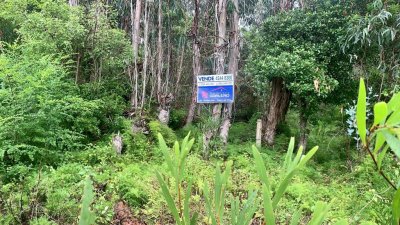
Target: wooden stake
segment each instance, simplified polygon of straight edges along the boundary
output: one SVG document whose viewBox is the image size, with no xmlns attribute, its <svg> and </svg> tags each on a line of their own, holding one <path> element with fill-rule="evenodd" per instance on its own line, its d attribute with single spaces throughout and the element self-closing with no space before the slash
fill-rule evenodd
<svg viewBox="0 0 400 225">
<path fill-rule="evenodd" d="M 261 147 L 262 130 L 262 120 L 260 119 L 257 120 L 256 136 L 256 145 L 258 148 Z"/>
</svg>

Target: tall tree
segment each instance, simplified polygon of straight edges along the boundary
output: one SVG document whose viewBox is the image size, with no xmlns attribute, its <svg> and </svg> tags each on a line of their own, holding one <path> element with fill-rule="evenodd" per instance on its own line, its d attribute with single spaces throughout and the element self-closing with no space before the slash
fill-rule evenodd
<svg viewBox="0 0 400 225">
<path fill-rule="evenodd" d="M 275 138 L 276 134 L 276 130 L 279 123 L 284 120 L 286 114 L 289 107 L 290 100 L 291 96 L 291 92 L 285 87 L 283 79 L 278 77 L 273 77 L 270 82 L 271 90 L 268 102 L 268 109 L 266 114 L 264 114 L 263 123 L 265 128 L 264 135 L 264 141 L 270 146 L 274 145 Z M 280 0 L 277 2 L 272 0 L 272 11 L 274 14 L 278 11 L 283 12 L 291 9 L 288 5 L 288 0 Z M 276 6 L 279 5 L 279 8 Z"/>
<path fill-rule="evenodd" d="M 277 125 L 277 120 L 270 120 L 277 117 L 282 119 L 284 113 L 279 114 L 276 112 L 287 112 L 290 98 L 299 112 L 300 138 L 300 145 L 306 148 L 307 138 L 307 125 L 309 116 L 317 109 L 321 103 L 340 102 L 344 99 L 345 88 L 351 90 L 352 84 L 350 77 L 351 65 L 347 56 L 340 52 L 338 38 L 344 34 L 344 26 L 347 22 L 347 18 L 343 16 L 343 11 L 341 7 L 333 7 L 328 9 L 315 12 L 307 12 L 298 10 L 268 18 L 259 33 L 251 37 L 251 54 L 248 61 L 247 70 L 254 78 L 254 87 L 260 91 L 264 90 L 266 84 L 272 81 L 272 92 L 271 97 L 274 101 L 269 103 L 276 107 L 285 106 L 281 108 L 275 109 L 269 105 L 269 115 L 273 112 L 272 117 L 267 117 L 267 120 Z M 285 105 L 278 103 L 285 100 Z M 275 130 L 268 130 L 275 135 Z M 267 139 L 270 133 L 265 133 Z"/>
<path fill-rule="evenodd" d="M 133 58 L 134 67 L 133 70 L 133 77 L 131 77 L 131 82 L 133 79 L 133 89 L 131 97 L 131 107 L 136 110 L 138 109 L 138 99 L 139 89 L 138 91 L 139 86 L 138 81 L 139 83 L 139 79 L 138 62 L 137 64 L 138 58 L 138 47 L 140 40 L 140 24 L 141 10 L 142 0 L 136 0 L 136 3 L 135 10 L 133 10 L 133 0 L 130 1 L 131 17 L 131 28 L 132 26 L 131 33 L 132 44 Z"/>
<path fill-rule="evenodd" d="M 230 47 L 230 51 L 231 49 L 228 67 L 229 73 L 233 73 L 235 82 L 237 77 L 238 72 L 239 52 L 239 7 L 238 0 L 233 0 L 234 8 L 232 15 L 231 28 Z M 220 136 L 223 143 L 226 149 L 226 147 L 229 133 L 229 129 L 231 125 L 232 109 L 233 103 L 226 103 L 223 107 L 222 120 L 222 124 L 220 130 Z"/>
<path fill-rule="evenodd" d="M 193 59 L 192 67 L 193 71 L 193 77 L 192 94 L 190 103 L 188 111 L 188 115 L 186 119 L 186 125 L 192 123 L 194 117 L 196 105 L 197 93 L 197 75 L 199 75 L 201 70 L 201 65 L 200 44 L 198 38 L 199 23 L 200 9 L 199 11 L 200 4 L 200 0 L 196 0 L 194 1 L 195 5 L 195 11 L 191 32 L 192 43 Z"/>
<path fill-rule="evenodd" d="M 214 74 L 225 74 L 225 61 L 226 39 L 226 24 L 227 20 L 226 16 L 227 12 L 227 0 L 219 0 L 218 3 L 216 13 L 216 20 L 217 31 L 214 56 L 215 56 L 214 69 Z M 222 104 L 214 104 L 212 107 L 212 123 L 215 123 L 203 134 L 203 145 L 204 157 L 207 159 L 209 156 L 209 144 L 212 139 L 216 134 L 218 130 L 217 126 L 213 125 L 219 125 L 221 117 Z"/>
</svg>

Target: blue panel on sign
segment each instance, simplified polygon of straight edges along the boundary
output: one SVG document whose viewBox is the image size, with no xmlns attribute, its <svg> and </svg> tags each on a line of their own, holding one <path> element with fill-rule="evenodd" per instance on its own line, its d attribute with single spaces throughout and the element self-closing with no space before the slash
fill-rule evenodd
<svg viewBox="0 0 400 225">
<path fill-rule="evenodd" d="M 198 103 L 232 103 L 234 100 L 234 89 L 232 85 L 228 85 L 230 86 L 202 86 L 198 87 L 197 100 Z"/>
</svg>

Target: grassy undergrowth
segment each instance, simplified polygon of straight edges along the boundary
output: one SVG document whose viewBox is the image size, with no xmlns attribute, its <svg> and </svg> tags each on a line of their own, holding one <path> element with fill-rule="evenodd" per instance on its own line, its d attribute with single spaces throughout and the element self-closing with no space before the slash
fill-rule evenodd
<svg viewBox="0 0 400 225">
<path fill-rule="evenodd" d="M 84 153 L 83 157 L 69 162 L 55 169 L 45 168 L 30 174 L 20 183 L 3 184 L 1 188 L 2 205 L 21 205 L 21 212 L 6 211 L 2 211 L 0 224 L 15 224 L 15 219 L 26 214 L 36 213 L 40 219 L 40 224 L 74 224 L 79 214 L 79 207 L 84 178 L 89 175 L 93 178 L 96 195 L 93 206 L 96 215 L 98 224 L 109 224 L 113 216 L 113 204 L 121 199 L 127 202 L 137 217 L 149 224 L 168 224 L 171 219 L 164 201 L 160 194 L 154 171 L 160 171 L 163 175 L 167 165 L 161 164 L 156 160 L 148 162 L 139 162 L 123 157 L 109 157 L 110 148 L 106 146 L 101 148 L 96 148 Z M 367 161 L 354 167 L 351 172 L 342 161 L 333 161 L 321 168 L 320 164 L 311 163 L 302 173 L 295 177 L 278 211 L 277 222 L 284 225 L 294 210 L 301 206 L 306 215 L 311 215 L 314 206 L 317 201 L 335 201 L 328 218 L 333 221 L 343 218 L 349 218 L 352 224 L 362 224 L 368 222 L 382 224 L 390 218 L 390 207 L 386 204 L 391 200 L 386 191 L 388 187 L 382 182 L 380 177 L 374 175 L 371 162 Z M 260 189 L 252 158 L 248 152 L 250 144 L 230 145 L 230 150 L 240 150 L 243 154 L 230 157 L 233 162 L 232 178 L 228 184 L 228 193 L 237 196 L 245 196 L 248 190 Z M 199 190 L 206 182 L 211 182 L 214 175 L 214 166 L 218 159 L 210 162 L 203 161 L 197 154 L 190 154 L 187 164 L 189 169 L 187 176 L 191 176 L 194 181 L 194 190 Z M 274 180 L 279 180 L 278 173 L 281 169 L 282 156 L 279 152 L 263 149 L 262 153 L 266 163 L 268 171 L 272 174 Z M 191 197 L 192 207 L 200 207 L 202 199 L 195 194 Z M 89 152 L 93 152 L 101 159 L 99 163 L 93 164 L 89 163 L 92 157 Z M 200 215 L 199 222 L 206 219 Z M 261 211 L 256 215 L 261 217 Z"/>
<path fill-rule="evenodd" d="M 85 177 L 90 176 L 93 181 L 95 194 L 92 208 L 96 215 L 96 224 L 111 224 L 114 214 L 113 207 L 116 202 L 123 200 L 128 204 L 136 218 L 148 224 L 174 224 L 161 193 L 154 171 L 160 172 L 165 178 L 167 169 L 152 135 L 136 135 L 124 132 L 127 141 L 126 148 L 121 156 L 115 155 L 108 138 L 80 152 L 70 153 L 63 159 L 63 163 L 55 167 L 45 167 L 33 168 L 17 178 L 0 175 L 0 224 L 18 224 L 29 218 L 29 224 L 77 224 Z M 303 207 L 303 223 L 308 221 L 318 201 L 333 202 L 332 207 L 328 215 L 328 222 L 346 218 L 350 224 L 388 224 L 391 216 L 390 202 L 392 197 L 388 186 L 374 170 L 373 164 L 369 159 L 365 159 L 352 149 L 351 155 L 346 155 L 346 137 L 339 135 L 341 127 L 336 124 L 316 130 L 319 125 L 314 123 L 310 129 L 310 145 L 320 140 L 320 151 L 299 174 L 295 176 L 278 208 L 276 219 L 278 224 L 287 224 L 296 209 Z M 231 136 L 235 141 L 231 141 L 228 147 L 228 159 L 233 161 L 231 178 L 228 182 L 226 195 L 245 198 L 249 190 L 260 190 L 261 185 L 257 176 L 251 150 L 253 133 L 243 131 L 252 130 L 254 123 L 241 123 L 233 124 Z M 184 175 L 193 179 L 193 186 L 190 207 L 199 212 L 205 212 L 202 207 L 204 203 L 200 193 L 206 183 L 212 183 L 216 164 L 221 163 L 221 158 L 215 157 L 208 161 L 201 160 L 198 140 L 201 132 L 193 125 L 176 132 L 163 128 L 164 132 L 171 132 L 167 137 L 181 139 L 183 134 L 190 130 L 195 138 L 194 151 L 189 154 L 187 161 L 188 172 Z M 296 131 L 289 129 L 291 123 L 295 123 L 295 112 L 290 112 L 287 119 L 288 123 L 281 126 L 275 149 L 262 148 L 261 152 L 272 181 L 278 181 L 285 150 L 288 143 L 288 135 L 296 136 Z M 205 213 L 200 213 L 198 222 L 206 225 Z M 400 172 L 391 167 L 390 177 L 398 176 Z M 262 218 L 262 212 L 256 212 L 255 217 Z M 160 130 L 159 125 L 154 125 L 155 129 Z M 276 182 L 270 185 L 275 189 Z M 173 179 L 165 181 L 173 183 Z"/>
</svg>

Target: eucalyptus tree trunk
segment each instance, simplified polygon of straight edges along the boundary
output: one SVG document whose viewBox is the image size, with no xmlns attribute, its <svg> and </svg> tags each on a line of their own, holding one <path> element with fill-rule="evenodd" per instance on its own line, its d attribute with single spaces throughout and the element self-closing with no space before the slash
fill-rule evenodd
<svg viewBox="0 0 400 225">
<path fill-rule="evenodd" d="M 163 32 L 162 23 L 163 18 L 162 11 L 162 0 L 159 0 L 158 17 L 158 31 L 157 50 L 158 54 L 157 67 L 158 65 L 157 72 L 157 95 L 158 109 L 159 113 L 158 114 L 158 118 L 161 123 L 167 124 L 169 121 L 169 107 L 171 103 L 173 100 L 173 95 L 166 92 L 166 85 L 164 89 L 162 85 L 163 63 L 163 53 L 162 32 Z"/>
<path fill-rule="evenodd" d="M 224 74 L 225 70 L 224 71 L 225 59 L 225 51 L 226 45 L 225 47 L 226 37 L 226 8 L 227 0 L 219 0 L 217 14 L 217 30 L 218 28 L 217 41 L 215 47 L 215 60 L 216 58 L 215 67 L 215 73 L 218 74 Z M 215 104 L 213 107 L 213 119 L 216 120 L 220 119 L 221 115 L 221 111 L 222 105 L 220 104 Z"/>
<path fill-rule="evenodd" d="M 134 63 L 133 74 L 133 79 L 134 85 L 131 97 L 131 107 L 137 110 L 138 106 L 138 80 L 139 74 L 137 66 L 138 51 L 138 47 L 140 40 L 140 24 L 141 8 L 142 0 L 136 0 L 135 12 L 134 10 L 133 12 L 133 0 L 130 1 L 131 15 L 131 23 L 132 31 L 131 31 L 133 58 Z"/>
<path fill-rule="evenodd" d="M 218 31 L 216 40 L 215 49 L 215 74 L 224 74 L 225 55 L 226 23 L 226 8 L 227 0 L 219 0 L 218 3 L 216 12 L 217 26 L 217 31 Z M 203 135 L 203 150 L 204 158 L 208 159 L 209 153 L 209 144 L 211 140 L 215 135 L 219 129 L 215 129 L 216 125 L 220 123 L 221 116 L 222 104 L 214 104 L 212 108 L 212 122 L 216 124 L 213 124 Z"/>
<path fill-rule="evenodd" d="M 159 0 L 158 17 L 158 31 L 157 50 L 158 57 L 157 64 L 157 92 L 156 90 L 157 100 L 159 104 L 161 102 L 162 86 L 162 77 L 163 61 L 163 57 L 162 38 L 162 0 Z"/>
<path fill-rule="evenodd" d="M 79 0 L 69 0 L 69 5 L 72 6 L 78 6 L 79 2 Z"/>
<path fill-rule="evenodd" d="M 291 97 L 291 93 L 287 89 L 282 78 L 273 78 L 271 84 L 271 94 L 269 100 L 269 106 L 268 112 L 265 119 L 264 117 L 265 129 L 264 139 L 268 146 L 274 145 L 275 138 L 276 134 L 276 130 L 279 123 L 284 119 L 288 109 Z"/>
<path fill-rule="evenodd" d="M 230 47 L 231 51 L 229 61 L 228 67 L 229 73 L 233 74 L 235 82 L 237 77 L 238 69 L 238 63 L 240 55 L 239 50 L 239 9 L 238 0 L 232 0 L 235 7 L 235 9 L 233 12 L 231 26 L 231 36 L 230 43 L 231 43 Z M 220 130 L 220 136 L 226 150 L 227 141 L 228 141 L 229 130 L 231 125 L 232 109 L 233 103 L 224 104 L 222 118 L 222 124 Z"/>
<path fill-rule="evenodd" d="M 177 75 L 174 92 L 174 95 L 177 96 L 181 89 L 180 90 L 180 85 L 183 69 L 183 65 L 185 53 L 185 44 L 186 44 L 185 40 L 181 40 L 180 43 L 180 48 L 179 46 L 180 52 L 179 60 L 179 65 L 177 69 Z"/>
<path fill-rule="evenodd" d="M 149 33 L 149 24 L 150 24 L 149 20 L 149 16 L 148 1 L 146 1 L 145 4 L 145 11 L 144 26 L 145 24 L 144 31 L 144 60 L 143 64 L 142 83 L 142 91 L 141 102 L 140 109 L 141 107 L 141 112 L 143 112 L 144 108 L 146 93 L 147 70 L 148 65 L 149 53 L 150 49 L 148 45 Z"/>
<path fill-rule="evenodd" d="M 193 79 L 192 94 L 191 101 L 189 106 L 188 113 L 186 120 L 186 125 L 188 125 L 192 123 L 194 116 L 196 107 L 197 93 L 197 75 L 199 75 L 201 70 L 201 61 L 200 48 L 198 38 L 198 34 L 199 18 L 200 14 L 199 10 L 200 0 L 195 0 L 195 13 L 192 28 L 191 38 L 192 38 L 193 61 Z"/>
<path fill-rule="evenodd" d="M 303 146 L 304 151 L 306 150 L 307 144 L 307 140 L 308 132 L 307 130 L 308 116 L 306 112 L 307 110 L 307 105 L 305 100 L 304 99 L 300 99 L 302 100 L 299 100 L 299 108 L 300 106 L 299 115 L 299 125 L 300 129 L 299 146 Z"/>
</svg>

